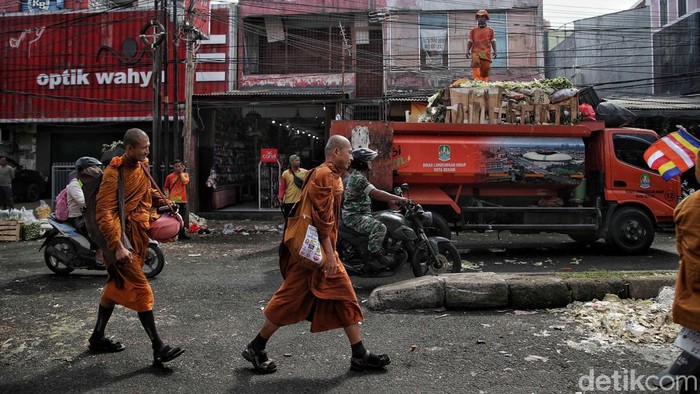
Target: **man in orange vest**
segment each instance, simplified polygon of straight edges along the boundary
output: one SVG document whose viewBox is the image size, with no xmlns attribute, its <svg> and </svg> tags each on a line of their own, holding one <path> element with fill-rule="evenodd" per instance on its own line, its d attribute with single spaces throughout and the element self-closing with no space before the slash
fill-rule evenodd
<svg viewBox="0 0 700 394">
<path fill-rule="evenodd" d="M 189 175 L 186 171 L 184 163 L 181 160 L 177 159 L 173 161 L 173 172 L 167 176 L 163 187 L 163 190 L 167 198 L 178 205 L 178 210 L 184 221 L 184 226 L 178 237 L 179 240 L 187 239 L 191 238 L 187 234 L 189 226 L 189 214 L 187 208 L 187 186 L 189 183 Z"/>
<path fill-rule="evenodd" d="M 477 26 L 471 29 L 468 40 L 466 57 L 471 60 L 471 66 L 475 80 L 488 82 L 492 60 L 497 57 L 495 33 L 493 29 L 487 25 L 486 21 L 490 19 L 487 11 L 482 9 L 476 12 L 475 17 L 477 21 Z"/>
</svg>

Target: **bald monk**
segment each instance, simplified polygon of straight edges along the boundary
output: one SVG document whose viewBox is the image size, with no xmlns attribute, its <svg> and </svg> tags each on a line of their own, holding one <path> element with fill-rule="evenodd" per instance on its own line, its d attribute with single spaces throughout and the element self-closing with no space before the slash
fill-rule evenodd
<svg viewBox="0 0 700 394">
<path fill-rule="evenodd" d="M 154 299 L 152 289 L 142 270 L 142 265 L 147 252 L 149 239 L 146 232 L 149 228 L 152 203 L 162 205 L 171 203 L 161 199 L 157 191 L 151 187 L 150 180 L 139 163 L 143 162 L 147 165 L 150 143 L 149 138 L 145 132 L 135 127 L 127 131 L 124 137 L 125 152 L 123 156 L 114 157 L 104 172 L 96 204 L 96 220 L 100 231 L 104 237 L 109 251 L 105 256 L 115 256 L 105 260 L 109 276 L 100 301 L 96 326 L 89 340 L 91 350 L 97 352 L 117 352 L 125 349 L 124 345 L 105 336 L 105 328 L 116 304 L 135 310 L 152 343 L 155 364 L 160 365 L 181 355 L 185 351 L 178 347 L 173 348 L 164 344 L 156 330 L 153 312 Z M 125 239 L 123 239 L 119 209 L 118 190 L 120 169 L 123 175 L 125 224 Z"/>
<path fill-rule="evenodd" d="M 344 137 L 336 135 L 330 137 L 325 148 L 325 162 L 308 174 L 305 187 L 309 187 L 308 198 L 312 199 L 312 223 L 317 227 L 320 241 L 324 250 L 326 260 L 321 270 L 310 270 L 299 265 L 290 255 L 286 247 L 282 246 L 280 256 L 280 267 L 284 282 L 269 302 L 265 311 L 266 320 L 255 339 L 248 344 L 241 356 L 252 364 L 256 372 L 271 373 L 276 371 L 276 364 L 266 356 L 266 343 L 279 327 L 307 320 L 311 321 L 311 332 L 320 332 L 334 329 L 343 328 L 352 348 L 351 370 L 382 369 L 391 362 L 386 354 L 377 355 L 366 350 L 363 345 L 359 324 L 363 319 L 363 314 L 350 280 L 335 250 L 340 216 L 341 200 L 343 189 L 341 175 L 347 170 L 352 159 L 352 148 L 350 142 Z"/>
</svg>

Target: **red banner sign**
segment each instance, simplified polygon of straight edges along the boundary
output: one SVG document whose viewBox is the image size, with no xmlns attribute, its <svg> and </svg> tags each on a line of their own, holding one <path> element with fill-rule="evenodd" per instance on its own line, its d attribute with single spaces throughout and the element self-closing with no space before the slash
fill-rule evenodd
<svg viewBox="0 0 700 394">
<path fill-rule="evenodd" d="M 266 162 L 273 163 L 278 161 L 278 150 L 275 148 L 262 148 L 261 151 L 261 160 L 262 162 Z"/>
</svg>

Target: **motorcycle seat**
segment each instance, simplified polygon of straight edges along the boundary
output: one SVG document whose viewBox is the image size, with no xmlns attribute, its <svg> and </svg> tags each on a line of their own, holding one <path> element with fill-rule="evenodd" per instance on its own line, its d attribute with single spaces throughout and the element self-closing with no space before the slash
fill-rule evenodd
<svg viewBox="0 0 700 394">
<path fill-rule="evenodd" d="M 348 227 L 341 222 L 340 226 L 339 227 L 339 231 L 345 232 L 351 235 L 353 235 L 359 237 L 367 236 L 367 235 L 356 231 L 349 227 Z"/>
</svg>

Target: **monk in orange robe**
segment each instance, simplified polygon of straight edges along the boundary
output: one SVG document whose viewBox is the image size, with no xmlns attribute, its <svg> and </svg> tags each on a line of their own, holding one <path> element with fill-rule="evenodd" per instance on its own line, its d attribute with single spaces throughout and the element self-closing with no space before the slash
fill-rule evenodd
<svg viewBox="0 0 700 394">
<path fill-rule="evenodd" d="M 676 244 L 680 259 L 674 294 L 674 300 L 672 308 L 673 321 L 682 326 L 700 332 L 700 192 L 696 192 L 679 203 L 674 212 L 674 220 L 676 224 Z M 700 359 L 684 350 L 677 358 L 674 363 L 656 376 L 655 384 L 660 387 L 666 386 L 674 382 L 681 377 L 685 377 L 689 388 L 695 389 L 681 392 L 696 392 L 700 387 L 697 387 L 700 376 Z M 700 183 L 700 155 L 696 156 L 695 177 Z"/>
<path fill-rule="evenodd" d="M 107 338 L 104 333 L 108 321 L 116 304 L 135 310 L 152 343 L 154 354 L 154 363 L 159 364 L 173 360 L 185 351 L 177 347 L 173 348 L 164 344 L 156 330 L 153 312 L 154 299 L 152 289 L 141 268 L 147 252 L 149 239 L 147 232 L 150 226 L 152 212 L 151 208 L 154 202 L 158 205 L 170 204 L 170 200 L 165 202 L 151 185 L 150 180 L 139 163 L 147 164 L 150 142 L 146 132 L 135 128 L 127 131 L 124 137 L 125 152 L 123 156 L 114 157 L 104 173 L 97 197 L 95 216 L 99 229 L 106 241 L 107 247 L 114 255 L 114 261 L 108 258 L 105 262 L 109 275 L 100 300 L 97 323 L 89 341 L 91 350 L 98 352 L 115 352 L 124 350 L 124 345 Z M 125 226 L 123 230 L 119 209 L 119 199 L 118 194 L 120 172 L 122 177 Z"/>
<path fill-rule="evenodd" d="M 391 362 L 386 354 L 377 355 L 366 350 L 363 345 L 359 324 L 363 319 L 362 311 L 357 299 L 350 279 L 335 249 L 340 216 L 341 200 L 343 189 L 341 175 L 347 170 L 352 159 L 352 148 L 350 142 L 344 137 L 336 135 L 330 137 L 325 148 L 326 161 L 312 172 L 307 180 L 308 198 L 312 199 L 312 218 L 326 257 L 321 270 L 311 270 L 299 265 L 284 246 L 281 247 L 280 267 L 284 282 L 269 302 L 265 311 L 266 320 L 255 339 L 248 345 L 241 355 L 252 364 L 256 372 L 271 373 L 276 371 L 276 364 L 267 357 L 265 348 L 268 340 L 280 326 L 289 325 L 308 319 L 311 323 L 311 332 L 318 332 L 340 328 L 344 329 L 352 348 L 351 370 L 382 369 Z"/>
</svg>

